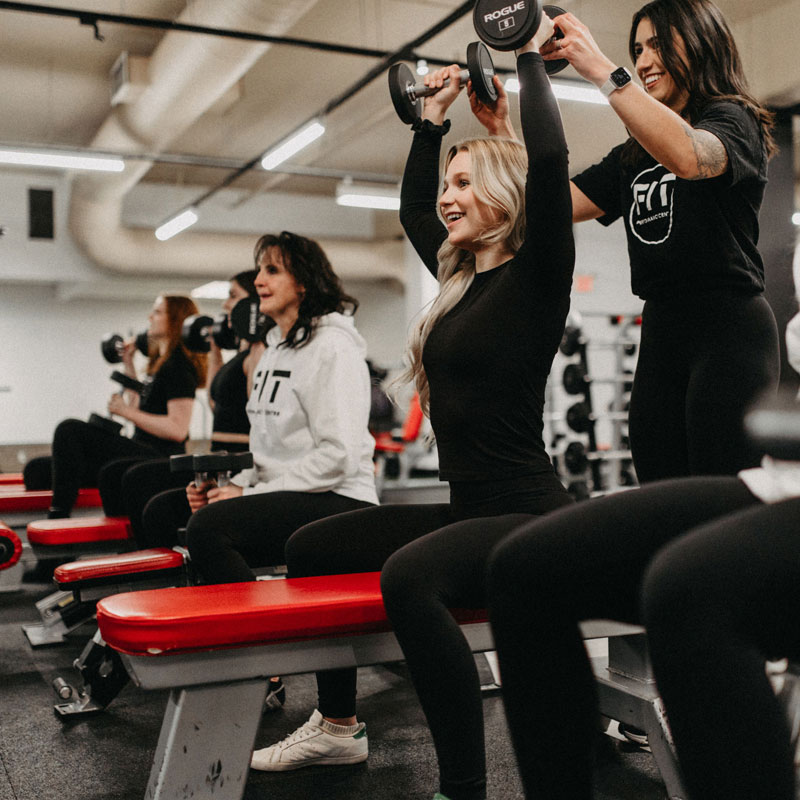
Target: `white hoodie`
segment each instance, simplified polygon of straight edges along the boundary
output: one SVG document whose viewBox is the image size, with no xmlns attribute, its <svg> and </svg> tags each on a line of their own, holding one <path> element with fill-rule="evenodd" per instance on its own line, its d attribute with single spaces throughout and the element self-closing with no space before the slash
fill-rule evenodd
<svg viewBox="0 0 800 800">
<path fill-rule="evenodd" d="M 328 491 L 366 502 L 377 503 L 373 462 L 374 440 L 367 428 L 370 408 L 370 382 L 366 360 L 366 346 L 351 317 L 334 312 L 321 317 L 310 342 L 298 348 L 279 346 L 282 334 L 276 325 L 267 334 L 267 347 L 255 369 L 253 388 L 246 408 L 251 423 L 250 446 L 254 459 L 254 468 L 241 472 L 232 482 L 244 488 L 243 495 L 277 491 L 322 492 Z"/>
</svg>

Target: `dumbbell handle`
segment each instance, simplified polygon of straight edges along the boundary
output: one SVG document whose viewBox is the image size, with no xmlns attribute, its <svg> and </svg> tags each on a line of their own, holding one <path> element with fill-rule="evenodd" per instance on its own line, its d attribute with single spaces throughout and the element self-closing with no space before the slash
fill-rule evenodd
<svg viewBox="0 0 800 800">
<path fill-rule="evenodd" d="M 440 91 L 440 89 L 449 86 L 450 82 L 450 78 L 446 78 L 442 87 L 434 87 L 428 86 L 423 83 L 419 83 L 414 85 L 407 85 L 405 90 L 413 103 L 416 99 L 433 95 Z M 466 69 L 462 69 L 459 74 L 460 80 L 463 86 L 470 78 L 470 72 Z"/>
</svg>

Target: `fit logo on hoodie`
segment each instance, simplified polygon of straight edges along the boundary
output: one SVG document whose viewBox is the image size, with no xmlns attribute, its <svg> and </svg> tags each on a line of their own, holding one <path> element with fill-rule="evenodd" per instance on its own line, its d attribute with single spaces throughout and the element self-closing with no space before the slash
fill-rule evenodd
<svg viewBox="0 0 800 800">
<path fill-rule="evenodd" d="M 281 378 L 287 378 L 291 377 L 291 371 L 285 370 L 276 370 L 271 371 L 272 380 L 272 387 L 267 402 L 271 404 L 275 402 L 278 391 L 281 384 Z M 257 372 L 255 377 L 254 386 L 254 393 L 257 397 L 259 402 L 261 402 L 264 391 L 269 383 L 270 371 L 266 370 L 265 372 Z"/>
</svg>

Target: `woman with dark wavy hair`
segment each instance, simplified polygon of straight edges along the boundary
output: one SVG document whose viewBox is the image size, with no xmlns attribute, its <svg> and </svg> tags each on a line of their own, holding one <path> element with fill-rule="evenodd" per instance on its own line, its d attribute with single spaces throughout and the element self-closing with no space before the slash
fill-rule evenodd
<svg viewBox="0 0 800 800">
<path fill-rule="evenodd" d="M 572 178 L 573 221 L 597 219 L 605 226 L 623 217 L 627 235 L 633 292 L 645 301 L 640 352 L 630 403 L 630 438 L 635 468 L 640 482 L 692 474 L 730 474 L 758 464 L 758 456 L 743 436 L 743 411 L 761 392 L 776 387 L 779 367 L 777 326 L 764 296 L 764 267 L 758 248 L 758 216 L 767 179 L 767 162 L 775 147 L 771 134 L 772 115 L 750 94 L 734 39 L 719 9 L 709 0 L 653 0 L 633 15 L 628 48 L 641 86 L 631 83 L 631 75 L 603 54 L 585 25 L 569 12 L 554 20 L 565 36 L 544 48 L 544 59 L 566 58 L 581 75 L 599 87 L 631 135 L 627 142 L 614 148 L 601 162 Z"/>
<path fill-rule="evenodd" d="M 124 395 L 114 394 L 109 400 L 108 411 L 135 424 L 133 436 L 128 438 L 93 424 L 74 419 L 65 419 L 56 427 L 52 448 L 52 504 L 48 518 L 69 517 L 80 487 L 97 485 L 101 469 L 111 462 L 125 458 L 151 459 L 183 452 L 188 435 L 196 389 L 205 383 L 207 356 L 189 352 L 180 340 L 184 320 L 198 311 L 191 298 L 177 295 L 161 295 L 156 299 L 149 317 L 149 352 L 144 387 L 140 396 L 128 390 Z M 136 344 L 133 338 L 124 343 L 122 359 L 124 371 L 129 377 L 137 378 L 133 360 Z"/>
<path fill-rule="evenodd" d="M 250 444 L 255 466 L 238 474 L 227 487 L 188 485 L 186 493 L 192 513 L 187 526 L 188 545 L 194 566 L 207 584 L 255 580 L 253 568 L 285 564 L 284 546 L 290 535 L 304 524 L 335 514 L 377 504 L 372 457 L 375 442 L 368 430 L 371 391 L 365 343 L 352 322 L 357 301 L 345 293 L 322 248 L 312 240 L 285 231 L 279 235 L 262 235 L 255 247 L 255 261 L 259 271 L 254 283 L 260 299 L 259 309 L 275 323 L 260 346 L 261 355 L 253 371 L 247 411 L 250 422 Z M 269 695 L 283 697 L 281 686 L 274 681 Z"/>
</svg>

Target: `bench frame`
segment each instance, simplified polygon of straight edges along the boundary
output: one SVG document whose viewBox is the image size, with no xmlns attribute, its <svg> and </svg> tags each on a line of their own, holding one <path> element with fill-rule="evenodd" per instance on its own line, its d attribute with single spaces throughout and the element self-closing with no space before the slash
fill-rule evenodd
<svg viewBox="0 0 800 800">
<path fill-rule="evenodd" d="M 174 654 L 150 655 L 119 654 L 133 682 L 142 689 L 171 689 L 145 796 L 149 800 L 161 800 L 184 795 L 206 796 L 212 787 L 215 800 L 241 800 L 270 675 L 297 674 L 336 668 L 369 666 L 403 660 L 402 652 L 393 633 L 383 632 Z M 648 734 L 651 750 L 664 780 L 670 800 L 685 800 L 662 708 L 647 661 L 644 631 L 639 627 L 614 622 L 594 621 L 582 625 L 584 639 L 609 638 L 609 655 L 591 659 L 597 680 L 601 714 L 644 730 Z M 473 652 L 478 653 L 494 650 L 489 622 L 462 623 L 462 630 Z"/>
</svg>

